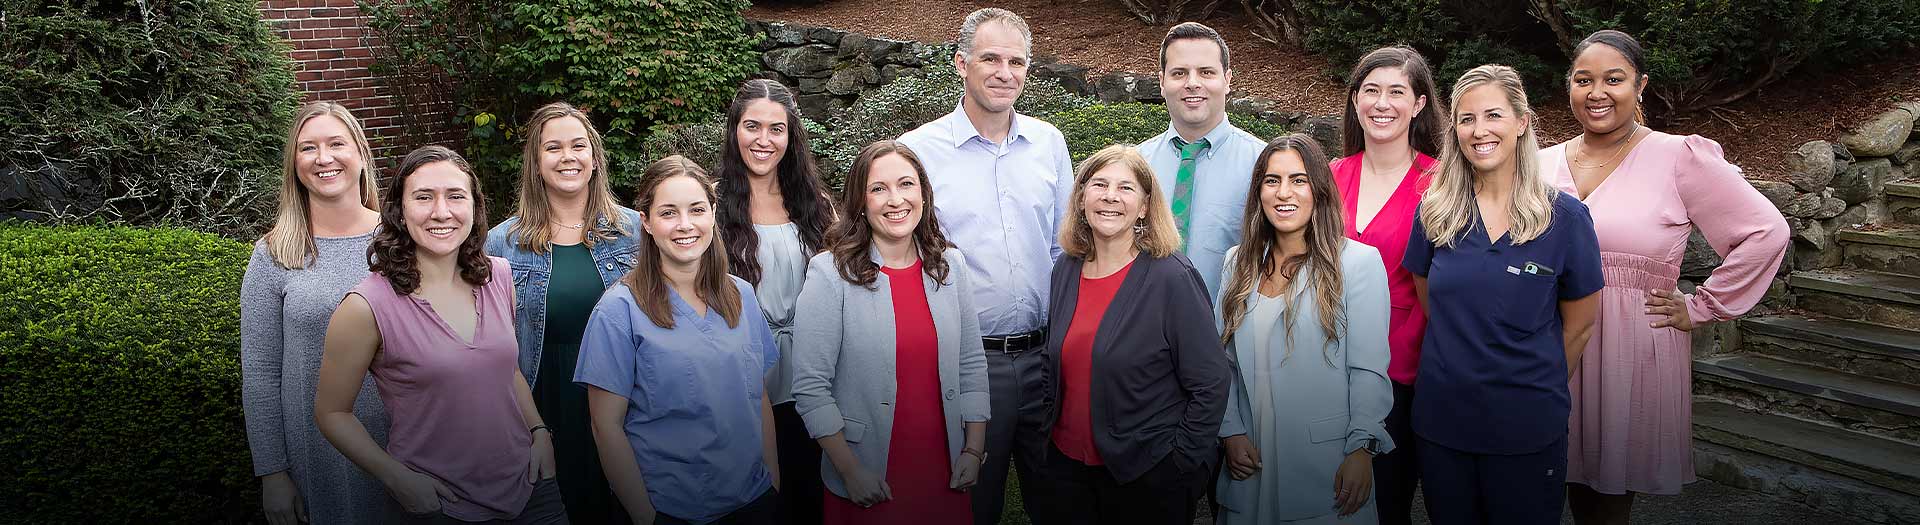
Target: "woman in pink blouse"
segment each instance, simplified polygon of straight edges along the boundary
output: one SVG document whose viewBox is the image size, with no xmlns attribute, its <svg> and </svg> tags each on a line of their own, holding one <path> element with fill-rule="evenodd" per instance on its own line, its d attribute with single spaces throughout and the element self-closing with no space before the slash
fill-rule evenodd
<svg viewBox="0 0 1920 525">
<path fill-rule="evenodd" d="M 1578 524 L 1626 523 L 1634 493 L 1675 494 L 1696 478 L 1691 457 L 1690 331 L 1705 323 L 1732 320 L 1762 299 L 1788 245 L 1789 229 L 1779 212 L 1741 176 L 1740 169 L 1724 160 L 1719 144 L 1703 137 L 1670 135 L 1648 129 L 1636 121 L 1647 80 L 1642 48 L 1628 34 L 1604 29 L 1588 37 L 1578 46 L 1568 81 L 1569 104 L 1585 132 L 1579 137 L 1540 152 L 1541 163 L 1560 188 L 1581 199 L 1590 209 L 1601 248 L 1605 278 L 1600 319 L 1569 385 L 1573 400 L 1569 432 L 1568 501 Z M 1690 295 L 1675 289 L 1689 234 L 1696 227 L 1725 261 Z"/>
<path fill-rule="evenodd" d="M 1348 77 L 1349 100 L 1343 134 L 1345 157 L 1330 163 L 1342 202 L 1346 237 L 1378 249 L 1387 272 L 1391 304 L 1388 341 L 1391 354 L 1388 371 L 1395 401 L 1384 426 L 1395 443 L 1415 443 L 1411 428 L 1411 409 L 1426 318 L 1414 291 L 1412 275 L 1401 266 L 1418 205 L 1425 190 L 1446 126 L 1442 99 L 1438 98 L 1428 65 L 1418 52 L 1403 46 L 1380 48 L 1362 57 Z M 1401 446 L 1373 460 L 1380 523 L 1384 524 L 1410 524 L 1411 505 L 1419 474 L 1414 446 Z"/>
</svg>

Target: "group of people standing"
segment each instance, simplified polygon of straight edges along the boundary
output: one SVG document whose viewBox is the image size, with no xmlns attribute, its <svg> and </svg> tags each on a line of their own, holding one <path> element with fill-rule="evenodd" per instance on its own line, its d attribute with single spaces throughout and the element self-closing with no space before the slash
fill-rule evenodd
<svg viewBox="0 0 1920 525">
<path fill-rule="evenodd" d="M 1648 78 L 1639 45 L 1622 32 L 1599 31 L 1577 48 L 1566 91 L 1583 135 L 1542 152 L 1520 78 L 1506 66 L 1480 66 L 1463 75 L 1443 102 L 1424 58 L 1405 46 L 1369 52 L 1349 74 L 1343 157 L 1332 159 L 1304 134 L 1263 141 L 1226 122 L 1232 57 L 1219 33 L 1195 22 L 1174 26 L 1160 44 L 1160 81 L 1171 119 L 1167 131 L 1136 145 L 1111 145 L 1074 166 L 1059 129 L 1013 110 L 1026 80 L 1033 38 L 1019 15 L 989 7 L 964 19 L 953 61 L 966 87 L 952 113 L 859 152 L 837 200 L 822 185 L 792 92 L 773 80 L 747 80 L 731 103 L 718 167 L 669 156 L 646 167 L 630 209 L 615 201 L 602 138 L 584 112 L 560 102 L 537 109 L 528 123 L 515 215 L 488 230 L 481 186 L 459 154 L 433 145 L 410 152 L 380 189 L 365 136 L 348 110 L 324 101 L 303 107 L 290 131 L 278 219 L 257 245 L 243 282 L 243 391 L 250 441 L 268 520 L 275 523 L 997 523 L 1010 476 L 1035 523 L 1191 523 L 1206 494 L 1218 523 L 1407 523 L 1417 486 L 1435 523 L 1551 523 L 1569 501 L 1580 523 L 1625 523 L 1634 493 L 1673 494 L 1691 480 L 1688 330 L 1739 315 L 1759 301 L 1786 248 L 1786 223 L 1706 138 L 1655 133 L 1636 119 Z M 1697 227 L 1726 261 L 1689 294 L 1676 289 L 1680 256 Z"/>
</svg>

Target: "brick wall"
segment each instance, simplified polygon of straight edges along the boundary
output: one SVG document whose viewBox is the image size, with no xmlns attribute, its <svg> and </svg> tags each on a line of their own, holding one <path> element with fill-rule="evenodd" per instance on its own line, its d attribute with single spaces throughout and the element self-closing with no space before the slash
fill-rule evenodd
<svg viewBox="0 0 1920 525">
<path fill-rule="evenodd" d="M 352 110 L 367 132 L 375 156 L 382 165 L 391 166 L 405 153 L 404 148 L 431 143 L 455 146 L 460 130 L 448 127 L 450 106 L 444 102 L 417 104 L 409 111 L 387 78 L 377 76 L 370 71 L 376 54 L 384 50 L 377 38 L 365 27 L 366 19 L 357 8 L 354 0 L 263 0 L 257 5 L 261 15 L 292 48 L 291 57 L 295 63 L 295 79 L 304 101 L 325 100 L 338 102 Z M 407 128 L 411 122 L 417 130 L 409 135 Z"/>
</svg>

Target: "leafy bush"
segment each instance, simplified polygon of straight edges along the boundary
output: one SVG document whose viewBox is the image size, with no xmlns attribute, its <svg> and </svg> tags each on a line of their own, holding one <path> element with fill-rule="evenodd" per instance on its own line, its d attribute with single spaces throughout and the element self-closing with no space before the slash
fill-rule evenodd
<svg viewBox="0 0 1920 525">
<path fill-rule="evenodd" d="M 0 180 L 0 208 L 28 211 L 12 215 L 67 222 L 105 220 L 144 224 L 172 224 L 231 233 L 246 233 L 262 224 L 279 182 L 284 131 L 298 102 L 287 48 L 260 18 L 254 0 L 232 0 L 117 2 L 37 2 L 0 0 L 0 95 Z"/>
<path fill-rule="evenodd" d="M 725 113 L 713 114 L 695 123 L 657 126 L 645 140 L 642 156 L 612 161 L 626 166 L 625 171 L 632 173 L 642 173 L 648 164 L 669 155 L 678 154 L 711 171 L 716 171 L 722 148 L 727 137 L 725 133 Z M 816 121 L 802 117 L 802 126 L 808 132 L 817 162 L 825 162 L 819 153 L 831 148 L 832 138 L 825 127 Z"/>
<path fill-rule="evenodd" d="M 758 68 L 757 35 L 750 35 L 739 12 L 750 6 L 745 0 L 671 0 L 662 2 L 574 0 L 362 0 L 362 10 L 371 16 L 369 25 L 393 50 L 375 58 L 381 71 L 439 78 L 438 91 L 416 95 L 421 104 L 451 100 L 457 125 L 469 130 L 463 152 L 473 161 L 492 194 L 510 203 L 518 167 L 524 120 L 534 108 L 554 100 L 567 101 L 587 111 L 605 136 L 610 159 L 621 159 L 609 168 L 615 188 L 627 189 L 640 173 L 626 169 L 644 152 L 644 139 L 653 125 L 695 122 L 724 104 L 740 81 Z M 501 217 L 513 208 L 499 206 Z"/>
<path fill-rule="evenodd" d="M 175 229 L 44 227 L 0 222 L 0 430 L 0 449 L 9 466 L 0 480 L 0 501 L 8 501 L 6 521 L 25 523 L 188 523 L 239 522 L 257 518 L 259 495 L 252 473 L 239 399 L 239 284 L 252 247 L 216 236 Z"/>
<path fill-rule="evenodd" d="M 1077 163 L 1098 150 L 1113 144 L 1136 144 L 1164 132 L 1169 127 L 1170 117 L 1164 105 L 1140 103 L 1115 103 L 1098 105 L 1055 113 L 1050 120 L 1065 136 L 1073 160 Z M 1229 113 L 1228 120 L 1235 126 L 1265 141 L 1287 132 L 1285 128 L 1248 115 Z"/>
</svg>

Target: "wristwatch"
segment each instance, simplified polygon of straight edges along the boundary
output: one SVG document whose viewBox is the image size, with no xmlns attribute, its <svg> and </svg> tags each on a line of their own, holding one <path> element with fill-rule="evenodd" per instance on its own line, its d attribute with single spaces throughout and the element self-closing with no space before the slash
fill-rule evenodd
<svg viewBox="0 0 1920 525">
<path fill-rule="evenodd" d="M 1379 440 L 1376 438 L 1368 438 L 1360 450 L 1364 451 L 1370 456 L 1375 456 L 1379 455 Z"/>
</svg>

